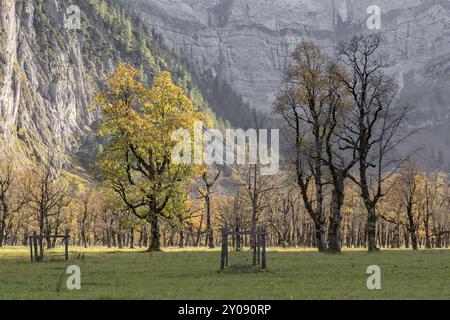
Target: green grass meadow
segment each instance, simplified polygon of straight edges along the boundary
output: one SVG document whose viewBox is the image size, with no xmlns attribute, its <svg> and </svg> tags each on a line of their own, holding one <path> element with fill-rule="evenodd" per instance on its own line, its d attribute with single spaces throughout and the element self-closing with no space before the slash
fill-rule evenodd
<svg viewBox="0 0 450 320">
<path fill-rule="evenodd" d="M 268 272 L 257 271 L 244 267 L 251 257 L 250 252 L 230 253 L 230 268 L 223 272 L 219 272 L 220 254 L 219 250 L 185 250 L 170 249 L 157 253 L 149 253 L 142 250 L 118 250 L 102 248 L 86 249 L 72 247 L 69 261 L 64 261 L 60 250 L 47 255 L 47 262 L 31 263 L 27 248 L 0 248 L 0 299 L 188 299 L 213 299 L 217 300 L 238 299 L 262 300 L 267 299 L 450 299 L 450 250 L 421 251 L 389 250 L 374 254 L 353 250 L 337 255 L 320 254 L 311 250 L 268 250 Z M 70 265 L 78 265 L 81 269 L 81 290 L 67 290 L 66 285 L 66 268 Z M 368 290 L 366 284 L 369 275 L 365 273 L 369 265 L 378 265 L 381 269 L 381 290 Z"/>
</svg>

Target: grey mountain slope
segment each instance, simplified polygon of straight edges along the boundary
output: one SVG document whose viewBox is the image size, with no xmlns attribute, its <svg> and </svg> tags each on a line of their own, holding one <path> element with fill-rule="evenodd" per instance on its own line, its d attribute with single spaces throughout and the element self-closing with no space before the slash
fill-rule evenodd
<svg viewBox="0 0 450 320">
<path fill-rule="evenodd" d="M 196 84 L 196 79 L 203 75 L 193 76 L 178 54 L 166 46 L 160 35 L 144 28 L 135 17 L 131 17 L 117 2 L 109 1 L 110 7 L 100 7 L 101 0 L 42 0 L 36 1 L 0 0 L 0 156 L 12 154 L 18 155 L 17 159 L 41 158 L 48 150 L 57 153 L 62 163 L 69 165 L 81 161 L 81 166 L 88 168 L 102 143 L 95 134 L 100 118 L 98 112 L 89 107 L 97 90 L 103 87 L 107 77 L 120 62 L 128 62 L 140 69 L 142 78 L 151 81 L 155 73 L 161 70 L 170 70 L 174 82 L 182 86 L 190 94 L 197 108 L 204 113 L 212 114 L 201 91 Z M 81 29 L 71 30 L 65 27 L 66 9 L 74 3 L 81 8 Z"/>
<path fill-rule="evenodd" d="M 185 54 L 209 67 L 236 90 L 255 108 L 269 113 L 280 83 L 281 75 L 288 62 L 288 54 L 301 39 L 313 41 L 332 54 L 334 45 L 356 33 L 366 32 L 367 8 L 375 3 L 370 0 L 141 0 L 122 0 L 139 13 L 145 22 L 163 34 L 171 43 Z M 386 33 L 388 41 L 387 50 L 394 64 L 391 72 L 397 77 L 400 88 L 399 95 L 403 100 L 416 106 L 415 112 L 411 114 L 408 125 L 421 130 L 410 143 L 415 146 L 424 147 L 428 155 L 437 154 L 440 148 L 445 158 L 450 159 L 450 153 L 446 147 L 450 142 L 448 122 L 450 111 L 450 0 L 381 0 L 376 3 L 382 9 L 382 31 Z M 425 165 L 445 167 L 450 163 L 432 160 Z"/>
</svg>

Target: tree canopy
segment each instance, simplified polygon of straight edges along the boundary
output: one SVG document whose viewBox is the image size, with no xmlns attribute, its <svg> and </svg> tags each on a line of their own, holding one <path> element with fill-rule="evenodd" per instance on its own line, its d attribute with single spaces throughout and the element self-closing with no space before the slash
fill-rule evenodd
<svg viewBox="0 0 450 320">
<path fill-rule="evenodd" d="M 138 217 L 152 223 L 152 237 L 151 250 L 159 250 L 159 233 L 158 218 L 171 219 L 173 211 L 183 204 L 180 200 L 185 189 L 183 187 L 195 172 L 196 167 L 189 164 L 174 164 L 171 158 L 176 142 L 172 140 L 172 133 L 178 129 L 191 130 L 195 121 L 200 119 L 201 115 L 195 111 L 193 104 L 180 87 L 174 85 L 168 72 L 161 72 L 155 77 L 152 88 L 147 88 L 139 80 L 139 71 L 130 65 L 121 64 L 107 82 L 107 89 L 94 98 L 105 119 L 99 133 L 107 137 L 109 141 L 98 161 L 103 181 L 117 193 L 129 209 Z"/>
</svg>

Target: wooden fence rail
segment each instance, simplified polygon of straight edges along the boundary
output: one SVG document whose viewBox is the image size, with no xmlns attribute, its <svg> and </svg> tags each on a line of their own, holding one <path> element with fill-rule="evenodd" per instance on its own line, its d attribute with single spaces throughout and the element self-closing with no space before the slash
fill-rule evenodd
<svg viewBox="0 0 450 320">
<path fill-rule="evenodd" d="M 222 227 L 222 233 L 221 256 L 220 269 L 222 270 L 228 267 L 228 236 L 236 236 L 251 235 L 252 238 L 253 261 L 252 266 L 257 266 L 264 270 L 267 270 L 267 258 L 266 254 L 267 232 L 265 229 L 259 229 L 252 231 L 228 231 L 227 227 Z"/>
<path fill-rule="evenodd" d="M 64 235 L 50 235 L 46 236 L 42 235 L 37 235 L 36 231 L 33 232 L 32 236 L 29 236 L 30 250 L 30 254 L 31 262 L 43 262 L 44 252 L 43 245 L 44 239 L 50 238 L 55 239 L 59 238 L 64 239 L 64 257 L 67 262 L 69 255 L 69 239 L 70 237 L 67 229 Z"/>
</svg>

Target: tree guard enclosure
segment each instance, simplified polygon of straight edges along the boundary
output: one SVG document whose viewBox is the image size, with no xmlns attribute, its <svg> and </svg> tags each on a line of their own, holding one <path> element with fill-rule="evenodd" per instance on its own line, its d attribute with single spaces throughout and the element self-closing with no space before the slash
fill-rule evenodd
<svg viewBox="0 0 450 320">
<path fill-rule="evenodd" d="M 252 244 L 251 248 L 252 254 L 252 266 L 256 266 L 262 270 L 267 270 L 267 257 L 266 253 L 267 233 L 265 229 L 259 229 L 252 231 L 229 231 L 227 227 L 222 227 L 222 233 L 221 256 L 220 269 L 223 270 L 228 267 L 229 261 L 229 241 L 234 237 L 241 237 L 245 235 L 250 235 L 252 240 Z"/>
<path fill-rule="evenodd" d="M 69 255 L 69 250 L 68 252 L 69 244 L 69 233 L 66 229 L 65 235 L 39 235 L 35 232 L 33 232 L 32 236 L 29 236 L 30 256 L 31 262 L 44 262 L 44 240 L 52 239 L 56 242 L 57 239 L 63 239 L 64 249 L 64 258 L 67 262 Z"/>
</svg>

